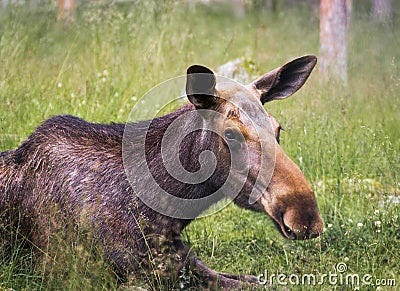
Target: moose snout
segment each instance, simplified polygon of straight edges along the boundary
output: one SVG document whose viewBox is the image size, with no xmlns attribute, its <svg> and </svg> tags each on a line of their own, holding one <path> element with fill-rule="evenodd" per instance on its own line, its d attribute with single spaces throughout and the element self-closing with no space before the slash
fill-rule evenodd
<svg viewBox="0 0 400 291">
<path fill-rule="evenodd" d="M 323 233 L 324 227 L 324 223 L 319 213 L 313 192 L 307 194 L 308 197 L 303 197 L 306 195 L 299 195 L 289 203 L 286 203 L 279 199 L 272 199 L 272 201 L 265 197 L 269 195 L 263 195 L 258 201 L 258 202 L 273 221 L 281 234 L 288 239 L 299 240 L 309 239 L 318 237 Z M 270 194 L 267 190 L 266 194 Z"/>
<path fill-rule="evenodd" d="M 282 214 L 280 224 L 281 231 L 287 238 L 295 240 L 301 240 L 315 238 L 320 236 L 323 232 L 324 228 L 324 224 L 322 219 L 317 209 L 309 208 L 296 209 L 292 208 L 287 210 Z"/>
<path fill-rule="evenodd" d="M 276 159 L 274 171 L 267 189 L 258 201 L 262 206 L 265 212 L 271 217 L 279 231 L 287 238 L 295 240 L 309 239 L 319 237 L 323 232 L 324 224 L 319 212 L 316 199 L 313 191 L 306 179 L 304 175 L 296 164 L 288 158 L 288 157 L 277 144 L 275 153 Z"/>
</svg>

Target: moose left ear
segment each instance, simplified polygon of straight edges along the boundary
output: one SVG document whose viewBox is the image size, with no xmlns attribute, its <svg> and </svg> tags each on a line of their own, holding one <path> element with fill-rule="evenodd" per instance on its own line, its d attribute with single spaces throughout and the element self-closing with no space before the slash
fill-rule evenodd
<svg viewBox="0 0 400 291">
<path fill-rule="evenodd" d="M 315 66 L 317 62 L 316 56 L 308 55 L 296 59 L 264 75 L 257 80 L 250 84 L 256 91 L 260 93 L 260 99 L 263 104 L 270 101 L 289 97 L 303 86 Z"/>
<path fill-rule="evenodd" d="M 216 104 L 217 101 L 215 88 L 216 84 L 216 78 L 213 72 L 209 69 L 203 66 L 197 65 L 193 65 L 187 69 L 186 93 L 189 100 L 197 109 L 206 109 Z"/>
</svg>

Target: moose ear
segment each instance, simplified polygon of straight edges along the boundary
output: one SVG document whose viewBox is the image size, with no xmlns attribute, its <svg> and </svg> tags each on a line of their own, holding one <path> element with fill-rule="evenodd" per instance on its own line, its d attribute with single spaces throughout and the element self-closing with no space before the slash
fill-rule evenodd
<svg viewBox="0 0 400 291">
<path fill-rule="evenodd" d="M 217 100 L 215 96 L 216 92 L 215 90 L 216 82 L 216 78 L 213 72 L 209 69 L 203 66 L 197 65 L 193 65 L 187 69 L 186 93 L 189 100 L 197 109 L 205 109 L 209 108 L 215 104 Z"/>
<path fill-rule="evenodd" d="M 260 99 L 263 104 L 270 101 L 289 97 L 303 86 L 315 66 L 317 62 L 316 56 L 308 55 L 296 59 L 264 75 L 252 83 L 250 85 L 260 93 Z"/>
</svg>

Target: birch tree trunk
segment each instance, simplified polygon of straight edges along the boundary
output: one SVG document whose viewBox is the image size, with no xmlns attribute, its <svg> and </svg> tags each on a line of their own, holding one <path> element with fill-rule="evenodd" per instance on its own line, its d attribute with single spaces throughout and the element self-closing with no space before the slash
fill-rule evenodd
<svg viewBox="0 0 400 291">
<path fill-rule="evenodd" d="M 59 0 L 58 3 L 58 14 L 57 19 L 60 20 L 70 20 L 73 18 L 74 6 L 74 0 Z"/>
<path fill-rule="evenodd" d="M 392 0 L 372 0 L 372 17 L 374 21 L 380 22 L 384 22 L 390 20 L 392 17 Z"/>
<path fill-rule="evenodd" d="M 351 2 L 348 0 L 321 0 L 320 3 L 320 71 L 326 78 L 340 80 L 346 83 L 347 81 L 347 35 L 349 18 L 351 6 Z"/>
</svg>

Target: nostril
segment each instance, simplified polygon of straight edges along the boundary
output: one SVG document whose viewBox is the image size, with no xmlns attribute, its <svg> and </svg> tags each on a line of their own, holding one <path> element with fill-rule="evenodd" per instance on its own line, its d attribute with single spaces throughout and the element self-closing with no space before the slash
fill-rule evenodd
<svg viewBox="0 0 400 291">
<path fill-rule="evenodd" d="M 285 214 L 283 213 L 281 213 L 281 220 L 280 225 L 281 231 L 285 237 L 286 236 L 288 239 L 295 240 L 297 239 L 295 232 L 292 229 L 292 228 L 288 226 L 285 222 Z"/>
<path fill-rule="evenodd" d="M 285 225 L 284 224 L 285 231 L 286 233 L 291 234 L 292 232 L 290 228 Z"/>
<path fill-rule="evenodd" d="M 303 240 L 317 238 L 322 234 L 323 230 L 323 222 L 318 212 L 305 209 L 306 210 L 291 208 L 286 210 L 284 213 L 281 213 L 281 231 L 288 239 Z"/>
<path fill-rule="evenodd" d="M 287 226 L 284 222 L 283 220 L 283 224 L 284 234 L 285 234 L 287 238 L 294 240 L 296 239 L 296 235 L 292 230 L 292 229 Z"/>
</svg>

